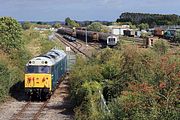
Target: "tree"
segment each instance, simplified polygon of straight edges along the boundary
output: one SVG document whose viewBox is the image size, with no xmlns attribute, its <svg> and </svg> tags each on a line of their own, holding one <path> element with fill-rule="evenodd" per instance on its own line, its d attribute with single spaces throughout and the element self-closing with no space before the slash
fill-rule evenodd
<svg viewBox="0 0 180 120">
<path fill-rule="evenodd" d="M 65 19 L 65 25 L 67 25 L 68 26 L 71 20 L 69 17 Z"/>
<path fill-rule="evenodd" d="M 22 28 L 25 30 L 30 29 L 32 25 L 30 22 L 25 22 L 22 24 Z"/>
<path fill-rule="evenodd" d="M 76 22 L 73 20 L 72 21 L 69 17 L 65 19 L 65 25 L 72 27 L 79 27 L 80 25 Z"/>
<path fill-rule="evenodd" d="M 22 28 L 20 24 L 14 19 L 10 17 L 1 17 L 0 20 L 0 46 L 5 52 L 9 52 L 13 49 L 20 49 L 24 43 L 22 40 Z"/>
<path fill-rule="evenodd" d="M 154 14 L 138 13 L 131 13 L 125 12 L 127 13 L 122 13 L 118 19 L 115 21 L 120 22 L 132 22 L 132 23 L 137 25 L 141 23 L 146 23 L 150 25 L 152 27 L 154 27 L 154 25 L 175 25 L 179 23 L 178 20 L 179 22 L 180 17 L 178 15 L 172 14 L 167 15 L 159 14 Z"/>
<path fill-rule="evenodd" d="M 142 23 L 138 26 L 140 30 L 145 30 L 149 29 L 149 25 L 146 23 Z"/>
<path fill-rule="evenodd" d="M 92 24 L 87 27 L 87 29 L 91 31 L 102 32 L 108 32 L 108 28 L 100 23 L 98 22 L 93 22 Z"/>
<path fill-rule="evenodd" d="M 61 27 L 61 24 L 60 23 L 56 23 L 52 26 L 55 28 L 57 28 Z"/>
<path fill-rule="evenodd" d="M 132 29 L 136 29 L 136 25 L 130 25 L 131 30 Z"/>
<path fill-rule="evenodd" d="M 40 25 L 44 24 L 40 21 L 38 22 L 36 23 Z"/>
<path fill-rule="evenodd" d="M 69 24 L 71 27 L 79 27 L 80 25 L 76 22 L 73 20 L 71 20 Z"/>
</svg>

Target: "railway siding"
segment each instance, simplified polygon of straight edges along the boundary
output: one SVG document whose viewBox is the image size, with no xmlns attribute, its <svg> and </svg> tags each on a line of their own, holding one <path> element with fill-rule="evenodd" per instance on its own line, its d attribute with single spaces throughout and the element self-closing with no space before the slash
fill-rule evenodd
<svg viewBox="0 0 180 120">
<path fill-rule="evenodd" d="M 79 41 L 75 42 L 70 42 L 63 38 L 61 35 L 57 34 L 56 33 L 56 37 L 66 46 L 69 46 L 73 52 L 77 54 L 81 54 L 88 58 L 90 58 L 92 55 L 94 51 L 95 53 L 95 51 L 94 47 L 88 46 L 86 46 L 86 44 L 82 42 Z"/>
</svg>

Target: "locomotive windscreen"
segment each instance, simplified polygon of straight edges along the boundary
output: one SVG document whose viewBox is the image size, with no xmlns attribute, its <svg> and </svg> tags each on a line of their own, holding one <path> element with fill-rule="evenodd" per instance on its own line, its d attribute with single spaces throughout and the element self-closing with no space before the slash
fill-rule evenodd
<svg viewBox="0 0 180 120">
<path fill-rule="evenodd" d="M 115 40 L 115 38 L 109 38 L 109 42 L 114 42 Z"/>
<path fill-rule="evenodd" d="M 28 73 L 50 73 L 50 67 L 48 66 L 27 66 L 26 71 Z"/>
</svg>

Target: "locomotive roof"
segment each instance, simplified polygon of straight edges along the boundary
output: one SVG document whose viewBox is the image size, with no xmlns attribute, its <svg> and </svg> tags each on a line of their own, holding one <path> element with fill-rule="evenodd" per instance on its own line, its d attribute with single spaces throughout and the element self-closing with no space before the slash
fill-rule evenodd
<svg viewBox="0 0 180 120">
<path fill-rule="evenodd" d="M 27 66 L 51 66 L 55 64 L 61 60 L 65 57 L 66 57 L 66 54 L 63 50 L 53 49 L 51 50 L 47 53 L 36 57 L 30 60 L 26 65 Z"/>
<path fill-rule="evenodd" d="M 111 35 L 106 38 L 117 38 L 119 37 L 115 35 Z"/>
</svg>

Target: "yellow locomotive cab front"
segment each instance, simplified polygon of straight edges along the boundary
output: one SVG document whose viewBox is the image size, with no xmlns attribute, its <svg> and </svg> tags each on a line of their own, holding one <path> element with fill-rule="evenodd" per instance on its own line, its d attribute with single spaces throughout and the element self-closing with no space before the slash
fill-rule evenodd
<svg viewBox="0 0 180 120">
<path fill-rule="evenodd" d="M 25 89 L 28 88 L 33 88 L 31 89 L 35 88 L 42 89 L 40 88 L 44 89 L 42 88 L 47 88 L 51 91 L 52 88 L 50 87 L 52 86 L 51 79 L 51 74 L 25 74 Z"/>
</svg>

